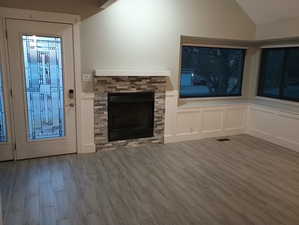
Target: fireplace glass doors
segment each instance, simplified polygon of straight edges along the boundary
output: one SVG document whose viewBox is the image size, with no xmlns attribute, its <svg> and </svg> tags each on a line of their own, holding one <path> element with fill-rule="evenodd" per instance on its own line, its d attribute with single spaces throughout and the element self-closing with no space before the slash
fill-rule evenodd
<svg viewBox="0 0 299 225">
<path fill-rule="evenodd" d="M 108 93 L 108 137 L 109 141 L 125 140 L 130 139 L 145 138 L 153 136 L 154 124 L 154 92 L 140 92 L 136 93 Z"/>
</svg>

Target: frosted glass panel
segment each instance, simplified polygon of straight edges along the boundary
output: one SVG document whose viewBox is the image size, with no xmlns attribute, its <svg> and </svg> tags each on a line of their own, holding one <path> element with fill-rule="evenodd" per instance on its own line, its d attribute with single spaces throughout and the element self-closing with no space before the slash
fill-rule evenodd
<svg viewBox="0 0 299 225">
<path fill-rule="evenodd" d="M 6 127 L 5 110 L 4 106 L 3 85 L 2 79 L 1 64 L 0 66 L 0 142 L 7 142 L 7 132 Z"/>
<path fill-rule="evenodd" d="M 53 37 L 30 36 L 24 35 L 23 38 L 24 60 L 26 83 L 26 90 L 28 117 L 28 134 L 30 140 L 35 140 L 39 139 L 63 137 L 65 135 L 64 116 L 64 94 L 63 79 L 62 56 L 62 42 L 61 38 Z"/>
</svg>

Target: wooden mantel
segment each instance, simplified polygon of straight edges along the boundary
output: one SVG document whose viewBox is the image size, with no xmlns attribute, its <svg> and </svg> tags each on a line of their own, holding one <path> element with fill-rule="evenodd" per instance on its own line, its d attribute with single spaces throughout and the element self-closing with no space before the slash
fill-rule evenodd
<svg viewBox="0 0 299 225">
<path fill-rule="evenodd" d="M 165 77 L 170 77 L 171 75 L 171 71 L 169 70 L 157 69 L 96 69 L 98 70 L 94 70 L 94 76 L 114 76 L 112 77 L 119 76 L 142 76 Z"/>
</svg>

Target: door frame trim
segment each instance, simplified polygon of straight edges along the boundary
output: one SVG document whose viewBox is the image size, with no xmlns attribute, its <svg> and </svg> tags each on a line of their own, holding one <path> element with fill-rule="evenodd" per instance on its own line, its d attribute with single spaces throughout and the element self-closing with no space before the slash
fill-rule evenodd
<svg viewBox="0 0 299 225">
<path fill-rule="evenodd" d="M 82 94 L 81 77 L 81 63 L 80 40 L 80 22 L 81 20 L 79 15 L 74 15 L 62 13 L 44 12 L 43 11 L 27 10 L 10 8 L 0 7 L 0 46 L 4 46 L 0 49 L 2 64 L 3 76 L 3 80 L 5 80 L 6 87 L 5 90 L 7 97 L 11 88 L 11 80 L 9 80 L 9 75 L 8 46 L 8 42 L 6 36 L 6 25 L 5 23 L 6 19 L 13 19 L 26 20 L 38 22 L 44 22 L 57 23 L 68 24 L 72 25 L 73 39 L 74 68 L 74 72 L 76 103 L 76 109 L 75 107 L 76 115 L 76 153 L 85 152 L 82 145 L 81 116 L 81 98 Z M 10 121 L 8 126 L 8 130 L 10 138 L 10 143 L 12 147 L 13 154 L 13 158 L 16 159 L 16 155 L 13 147 L 15 143 L 14 133 L 12 125 L 13 120 L 12 113 L 12 107 L 11 102 L 7 99 L 9 107 L 9 115 Z M 6 121 L 9 121 L 8 117 Z"/>
<path fill-rule="evenodd" d="M 0 144 L 2 145 L 0 146 L 5 146 L 5 150 L 1 150 L 0 161 L 12 160 L 15 159 L 14 144 L 15 142 L 14 137 L 13 120 L 13 116 L 11 112 L 12 106 L 12 102 L 10 96 L 9 98 L 11 87 L 10 83 L 10 78 L 8 74 L 8 58 L 6 40 L 6 33 L 4 28 L 5 26 L 5 20 L 2 20 L 2 13 L 0 9 L 0 63 L 1 63 L 3 87 L 6 115 L 6 119 L 7 139 L 7 143 Z"/>
</svg>

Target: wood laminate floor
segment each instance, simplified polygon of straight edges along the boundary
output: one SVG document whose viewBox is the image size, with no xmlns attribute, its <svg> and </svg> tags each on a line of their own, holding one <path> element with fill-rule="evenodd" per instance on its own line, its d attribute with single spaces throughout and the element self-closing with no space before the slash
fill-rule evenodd
<svg viewBox="0 0 299 225">
<path fill-rule="evenodd" d="M 5 225 L 192 225 L 299 225 L 299 154 L 250 136 L 244 135 L 232 136 L 230 142 L 217 142 L 215 138 L 174 144 L 160 145 L 154 145 L 127 150 L 99 153 L 87 155 L 73 155 L 41 159 L 0 163 L 0 186 L 2 195 L 4 220 Z"/>
</svg>

